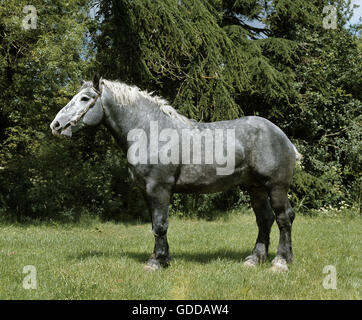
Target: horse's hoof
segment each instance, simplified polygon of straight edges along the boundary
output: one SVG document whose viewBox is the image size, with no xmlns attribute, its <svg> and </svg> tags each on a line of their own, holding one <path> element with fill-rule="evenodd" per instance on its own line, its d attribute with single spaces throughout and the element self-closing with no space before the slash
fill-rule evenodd
<svg viewBox="0 0 362 320">
<path fill-rule="evenodd" d="M 145 272 L 146 271 L 150 271 L 150 272 L 159 270 L 160 268 L 161 270 L 161 266 L 160 264 L 157 260 L 153 259 L 152 259 L 148 261 L 144 267 Z"/>
<path fill-rule="evenodd" d="M 255 259 L 249 258 L 248 260 L 248 258 L 244 261 L 243 265 L 244 267 L 249 268 L 253 268 L 257 266 L 257 261 Z"/>
<path fill-rule="evenodd" d="M 288 271 L 288 268 L 286 260 L 278 256 L 273 259 L 272 264 L 271 271 L 274 272 L 284 272 Z"/>
<path fill-rule="evenodd" d="M 144 268 L 145 271 L 152 272 L 156 271 L 160 268 L 155 267 L 157 266 L 145 265 Z"/>
</svg>

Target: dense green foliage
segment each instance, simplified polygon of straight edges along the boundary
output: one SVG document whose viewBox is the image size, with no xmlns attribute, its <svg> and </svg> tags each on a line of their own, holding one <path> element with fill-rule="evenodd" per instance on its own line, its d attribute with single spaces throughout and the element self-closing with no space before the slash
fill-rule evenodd
<svg viewBox="0 0 362 320">
<path fill-rule="evenodd" d="M 125 159 L 106 130 L 85 133 L 73 141 L 60 140 L 50 135 L 49 124 L 59 109 L 64 106 L 76 91 L 80 78 L 90 78 L 94 71 L 109 79 L 119 79 L 163 96 L 184 115 L 200 121 L 225 120 L 252 114 L 264 116 L 282 128 L 304 156 L 301 166 L 297 168 L 291 192 L 292 203 L 299 211 L 308 213 L 328 207 L 361 206 L 361 171 L 362 48 L 360 36 L 351 30 L 360 30 L 360 26 L 346 27 L 351 14 L 350 1 L 258 0 L 116 0 L 83 0 L 31 1 L 37 10 L 37 28 L 25 30 L 22 26 L 26 1 L 10 0 L 0 6 L 0 215 L 20 219 L 27 217 L 46 217 L 74 220 L 85 210 L 101 215 L 104 219 L 128 217 L 147 217 L 140 196 L 128 180 Z M 212 209 L 225 210 L 246 203 L 247 195 L 236 189 L 224 194 L 197 196 L 175 196 L 172 211 L 185 213 L 187 209 L 207 217 Z M 337 7 L 337 29 L 323 29 L 323 7 L 330 3 Z M 94 18 L 89 15 L 91 7 L 98 9 Z"/>
</svg>

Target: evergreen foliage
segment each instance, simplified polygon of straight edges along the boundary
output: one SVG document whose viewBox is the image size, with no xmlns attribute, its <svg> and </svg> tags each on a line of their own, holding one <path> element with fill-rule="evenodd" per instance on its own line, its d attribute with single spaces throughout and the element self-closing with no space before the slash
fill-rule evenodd
<svg viewBox="0 0 362 320">
<path fill-rule="evenodd" d="M 117 78 L 157 92 L 165 97 L 184 114 L 197 120 L 210 121 L 235 118 L 244 114 L 244 97 L 255 95 L 267 103 L 271 103 L 282 100 L 289 100 L 295 93 L 290 84 L 294 78 L 290 68 L 285 65 L 292 63 L 296 45 L 291 41 L 275 37 L 253 41 L 254 33 L 237 17 L 247 9 L 239 4 L 232 16 L 239 22 L 235 24 L 222 14 L 226 10 L 219 1 L 168 0 L 164 1 L 139 0 L 131 1 L 124 0 L 118 1 L 107 0 L 100 2 L 101 32 L 95 41 L 97 50 L 97 61 L 105 77 Z M 252 17 L 256 11 L 249 8 Z"/>
<path fill-rule="evenodd" d="M 292 201 L 299 211 L 308 212 L 330 206 L 337 208 L 345 204 L 360 208 L 362 176 L 361 157 L 362 62 L 361 25 L 347 27 L 352 12 L 350 0 L 272 0 L 78 0 L 32 1 L 38 16 L 36 29 L 24 30 L 22 20 L 26 14 L 22 11 L 27 2 L 23 0 L 0 2 L 0 214 L 21 219 L 25 217 L 58 217 L 75 220 L 84 209 L 99 214 L 106 220 L 129 215 L 144 218 L 146 214 L 139 195 L 128 180 L 125 157 L 120 153 L 106 130 L 85 134 L 70 142 L 52 137 L 48 125 L 58 110 L 64 106 L 77 90 L 80 78 L 89 79 L 94 71 L 109 79 L 119 79 L 165 97 L 181 113 L 198 121 L 226 120 L 247 115 L 264 116 L 282 128 L 304 156 L 301 167 L 297 167 L 291 194 Z M 190 210 L 204 216 L 215 208 L 223 210 L 242 205 L 248 197 L 237 188 L 225 194 L 198 196 L 175 196 L 173 212 Z M 338 15 L 336 29 L 323 29 L 323 7 L 329 4 L 336 6 Z M 96 8 L 96 16 L 92 19 L 88 13 L 91 7 Z"/>
</svg>

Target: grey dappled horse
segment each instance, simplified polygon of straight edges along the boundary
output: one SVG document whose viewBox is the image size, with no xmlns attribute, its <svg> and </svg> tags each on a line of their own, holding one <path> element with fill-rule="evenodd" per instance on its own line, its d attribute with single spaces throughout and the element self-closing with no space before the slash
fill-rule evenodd
<svg viewBox="0 0 362 320">
<path fill-rule="evenodd" d="M 150 124 L 157 122 L 159 131 L 167 127 L 182 136 L 181 131 L 188 129 L 199 131 L 207 129 L 214 138 L 216 130 L 234 130 L 234 167 L 230 174 L 217 175 L 218 163 L 188 163 L 176 162 L 164 163 L 154 162 L 129 164 L 129 171 L 133 180 L 143 193 L 152 218 L 152 229 L 155 239 L 154 251 L 146 265 L 145 269 L 154 270 L 168 266 L 170 258 L 167 234 L 170 199 L 173 193 L 209 193 L 223 191 L 239 184 L 248 190 L 258 226 L 258 234 L 255 246 L 250 256 L 245 259 L 244 266 L 253 267 L 267 259 L 270 233 L 275 217 L 280 231 L 280 238 L 276 256 L 272 262 L 272 270 L 288 270 L 287 263 L 291 262 L 293 257 L 291 239 L 292 222 L 295 216 L 287 196 L 288 189 L 291 182 L 298 152 L 282 130 L 269 121 L 261 117 L 251 116 L 233 120 L 208 123 L 200 123 L 189 119 L 179 114 L 164 100 L 132 86 L 116 81 L 94 79 L 93 81 L 84 82 L 79 91 L 65 107 L 59 111 L 50 126 L 53 134 L 71 137 L 75 133 L 85 127 L 94 127 L 102 123 L 108 128 L 125 153 L 129 152 L 136 140 L 130 141 L 128 134 L 136 128 L 141 129 L 147 134 L 146 142 L 150 142 L 152 132 Z M 211 152 L 205 147 L 205 139 L 200 141 L 200 151 L 202 158 Z M 159 149 L 165 144 L 167 139 L 158 142 Z M 147 146 L 147 152 L 150 152 L 151 144 Z M 225 142 L 225 136 L 220 145 Z M 180 145 L 181 141 L 174 140 Z"/>
</svg>

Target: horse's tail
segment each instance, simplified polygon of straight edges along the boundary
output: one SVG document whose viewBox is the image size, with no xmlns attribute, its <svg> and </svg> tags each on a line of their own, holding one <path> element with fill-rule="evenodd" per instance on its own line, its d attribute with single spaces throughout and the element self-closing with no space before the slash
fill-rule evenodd
<svg viewBox="0 0 362 320">
<path fill-rule="evenodd" d="M 296 160 L 297 164 L 300 164 L 302 159 L 303 159 L 303 155 L 301 153 L 300 154 L 293 143 L 293 147 L 296 155 Z"/>
</svg>

